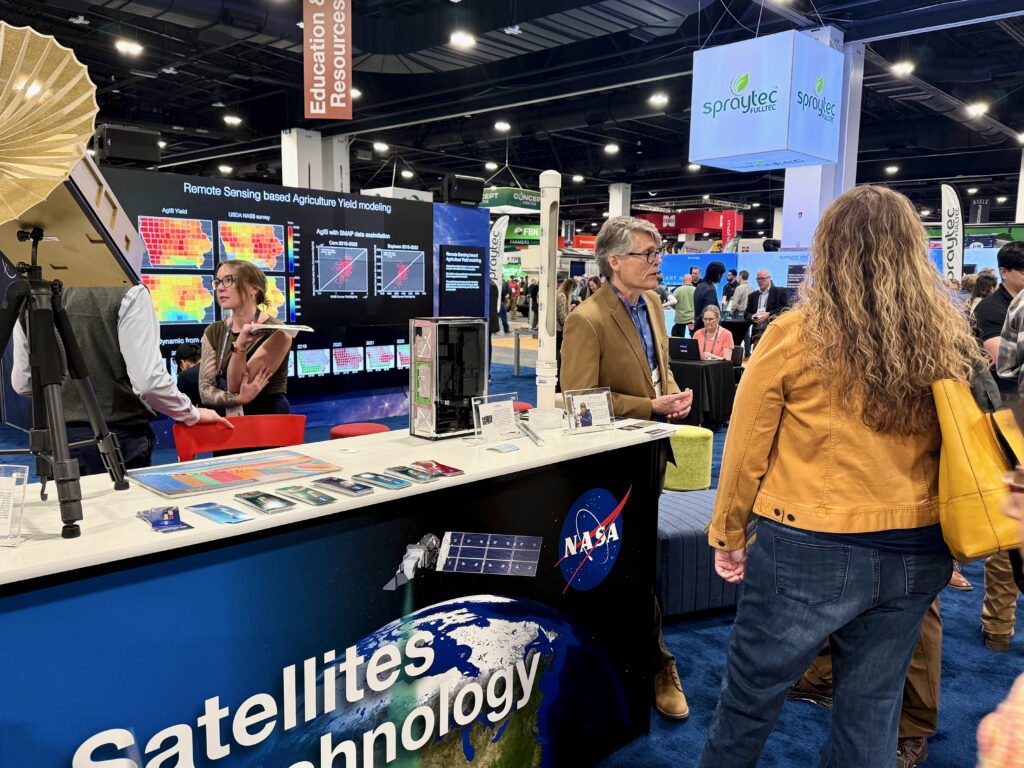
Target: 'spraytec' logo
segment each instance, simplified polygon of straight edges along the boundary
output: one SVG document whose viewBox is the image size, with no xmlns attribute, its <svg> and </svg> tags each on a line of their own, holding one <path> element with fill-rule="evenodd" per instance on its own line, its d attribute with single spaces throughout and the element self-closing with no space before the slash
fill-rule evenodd
<svg viewBox="0 0 1024 768">
<path fill-rule="evenodd" d="M 808 93 L 798 89 L 796 96 L 797 103 L 801 106 L 801 110 L 812 109 L 819 117 L 828 122 L 834 122 L 838 113 L 837 103 L 821 96 L 824 89 L 825 81 L 821 76 L 813 80 L 813 93 Z"/>
<path fill-rule="evenodd" d="M 732 111 L 739 112 L 745 114 L 774 111 L 776 107 L 778 92 L 777 87 L 769 91 L 760 91 L 750 86 L 751 78 L 749 73 L 742 73 L 732 80 L 730 90 L 733 95 L 729 98 L 705 101 L 702 107 L 703 113 L 714 118 L 721 114 Z"/>
</svg>

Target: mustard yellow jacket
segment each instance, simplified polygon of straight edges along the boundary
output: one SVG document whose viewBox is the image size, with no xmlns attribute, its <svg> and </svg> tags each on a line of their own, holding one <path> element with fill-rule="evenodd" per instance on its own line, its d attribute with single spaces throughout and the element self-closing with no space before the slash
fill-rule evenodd
<svg viewBox="0 0 1024 768">
<path fill-rule="evenodd" d="M 860 421 L 859 414 L 845 395 L 808 366 L 799 336 L 802 312 L 790 311 L 777 318 L 767 329 L 747 367 L 738 389 L 724 451 L 714 515 L 709 533 L 709 544 L 719 549 L 739 549 L 745 545 L 747 523 L 751 512 L 794 527 L 819 532 L 855 533 L 914 528 L 938 523 L 938 463 L 940 443 L 938 424 L 927 434 L 908 436 L 872 431 Z"/>
</svg>

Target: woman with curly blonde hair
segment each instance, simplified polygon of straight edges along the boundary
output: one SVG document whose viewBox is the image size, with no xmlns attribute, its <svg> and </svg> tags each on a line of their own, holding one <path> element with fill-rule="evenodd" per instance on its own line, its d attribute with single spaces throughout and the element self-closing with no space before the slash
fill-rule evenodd
<svg viewBox="0 0 1024 768">
<path fill-rule="evenodd" d="M 952 562 L 938 523 L 938 462 L 940 434 L 930 386 L 939 379 L 967 380 L 980 355 L 964 318 L 953 306 L 942 279 L 928 259 L 926 235 L 910 200 L 884 187 L 862 186 L 845 192 L 825 210 L 812 243 L 812 260 L 799 304 L 769 325 L 741 380 L 725 446 L 715 510 L 709 534 L 717 572 L 729 582 L 744 582 L 733 629 L 721 699 L 698 766 L 704 768 L 753 767 L 779 714 L 788 688 L 799 679 L 827 638 L 831 638 L 834 684 L 832 731 L 821 765 L 833 768 L 894 765 L 902 688 L 926 610 L 950 578 Z M 756 521 L 756 535 L 748 541 L 751 521 Z"/>
</svg>

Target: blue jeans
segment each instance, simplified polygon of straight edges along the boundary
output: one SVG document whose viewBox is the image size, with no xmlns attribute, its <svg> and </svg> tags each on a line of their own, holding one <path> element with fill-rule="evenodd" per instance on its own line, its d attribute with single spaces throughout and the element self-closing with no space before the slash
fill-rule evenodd
<svg viewBox="0 0 1024 768">
<path fill-rule="evenodd" d="M 503 332 L 507 334 L 510 332 L 507 310 L 504 301 L 500 302 L 499 315 L 499 319 L 503 328 Z"/>
<path fill-rule="evenodd" d="M 126 428 L 109 425 L 108 429 L 118 437 L 121 451 L 127 469 L 145 468 L 150 466 L 154 440 L 154 434 L 149 426 Z M 98 448 L 94 445 L 70 449 L 70 456 L 78 460 L 80 476 L 105 473 L 106 471 Z M 68 425 L 67 432 L 69 443 L 93 438 L 92 426 Z"/>
<path fill-rule="evenodd" d="M 894 765 L 899 717 L 904 682 L 925 613 L 952 573 L 950 555 L 915 555 L 837 543 L 817 534 L 759 519 L 755 542 L 749 547 L 745 578 L 730 639 L 726 672 L 720 700 L 697 768 L 753 768 L 782 708 L 788 688 L 800 678 L 827 638 L 831 638 L 834 675 L 834 704 L 830 739 L 823 752 L 821 768 L 875 768 Z"/>
</svg>

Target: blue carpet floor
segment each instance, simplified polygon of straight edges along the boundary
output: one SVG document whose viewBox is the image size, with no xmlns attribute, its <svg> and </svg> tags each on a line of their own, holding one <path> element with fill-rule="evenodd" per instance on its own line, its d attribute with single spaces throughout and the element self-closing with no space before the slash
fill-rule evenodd
<svg viewBox="0 0 1024 768">
<path fill-rule="evenodd" d="M 975 732 L 980 719 L 994 708 L 1007 693 L 1015 677 L 1024 671 L 1024 639 L 1015 640 L 1009 653 L 996 654 L 982 645 L 979 619 L 982 600 L 982 566 L 976 563 L 965 567 L 965 574 L 975 585 L 975 591 L 966 593 L 946 589 L 941 597 L 944 624 L 942 698 L 938 733 L 931 740 L 927 768 L 973 768 L 976 754 Z M 690 768 L 697 760 L 718 696 L 732 616 L 725 615 L 666 623 L 664 633 L 668 647 L 676 655 L 692 716 L 682 723 L 666 721 L 652 711 L 651 732 L 618 750 L 600 764 L 601 768 L 649 767 Z M 787 702 L 759 765 L 765 768 L 815 768 L 829 728 L 829 713 L 805 703 Z M 517 392 L 518 399 L 536 403 L 534 369 L 522 368 L 520 377 L 513 377 L 511 365 L 493 364 L 490 393 Z M 173 463 L 176 459 L 167 424 L 160 428 L 153 463 Z M 0 424 L 0 448 L 27 445 L 26 434 Z M 715 433 L 712 486 L 717 486 L 725 429 Z M 329 427 L 307 428 L 306 441 L 327 440 Z M 380 420 L 394 430 L 407 427 L 407 416 Z M 1 463 L 29 463 L 26 457 L 0 456 Z"/>
</svg>

